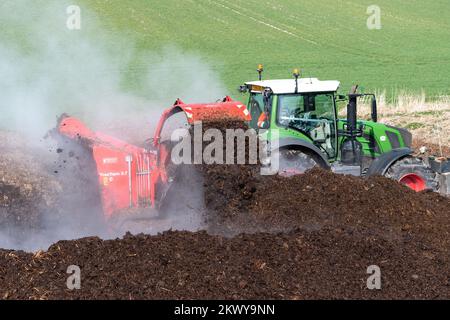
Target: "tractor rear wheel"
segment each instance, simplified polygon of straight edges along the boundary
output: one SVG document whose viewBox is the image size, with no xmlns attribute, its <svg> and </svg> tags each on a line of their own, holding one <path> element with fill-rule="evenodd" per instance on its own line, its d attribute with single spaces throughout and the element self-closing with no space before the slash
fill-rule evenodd
<svg viewBox="0 0 450 320">
<path fill-rule="evenodd" d="M 417 192 L 428 190 L 438 190 L 438 182 L 436 178 L 436 174 L 429 168 L 427 167 L 421 159 L 413 157 L 406 157 L 396 162 L 389 168 L 385 174 L 386 177 L 393 179 Z"/>
<path fill-rule="evenodd" d="M 278 174 L 282 176 L 290 176 L 304 173 L 308 170 L 316 166 L 319 166 L 319 162 L 314 155 L 306 151 L 301 150 L 297 149 L 283 149 L 275 152 L 272 156 L 278 157 L 279 161 L 278 163 L 279 167 Z"/>
</svg>

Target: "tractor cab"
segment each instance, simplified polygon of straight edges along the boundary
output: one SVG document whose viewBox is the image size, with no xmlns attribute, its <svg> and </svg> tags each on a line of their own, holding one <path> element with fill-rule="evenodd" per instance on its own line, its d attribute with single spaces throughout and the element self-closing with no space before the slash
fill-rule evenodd
<svg viewBox="0 0 450 320">
<path fill-rule="evenodd" d="M 288 168 L 297 166 L 299 157 L 306 157 L 325 168 L 330 168 L 336 172 L 342 172 L 357 175 L 362 175 L 366 173 L 374 159 L 394 149 L 408 146 L 409 133 L 377 122 L 377 109 L 375 96 L 371 94 L 361 94 L 357 92 L 358 87 L 354 86 L 349 94 L 344 96 L 337 93 L 341 82 L 333 80 L 323 81 L 316 78 L 301 78 L 299 70 L 294 68 L 293 78 L 289 79 L 269 80 L 262 80 L 262 64 L 257 69 L 260 80 L 247 82 L 240 88 L 241 92 L 248 92 L 248 107 L 251 117 L 249 126 L 255 129 L 268 129 L 262 132 L 263 138 L 275 145 L 283 160 Z M 372 96 L 372 121 L 357 119 L 357 101 L 359 97 Z M 347 118 L 338 120 L 337 104 L 339 101 L 347 101 Z"/>
<path fill-rule="evenodd" d="M 326 155 L 327 160 L 333 160 L 337 157 L 338 129 L 336 106 L 336 92 L 340 85 L 339 81 L 321 81 L 315 78 L 298 78 L 297 75 L 295 79 L 269 80 L 262 80 L 245 83 L 242 89 L 249 93 L 248 106 L 252 119 L 249 124 L 253 129 L 269 129 L 280 128 L 280 137 L 289 136 L 309 142 L 319 149 L 321 153 Z"/>
</svg>

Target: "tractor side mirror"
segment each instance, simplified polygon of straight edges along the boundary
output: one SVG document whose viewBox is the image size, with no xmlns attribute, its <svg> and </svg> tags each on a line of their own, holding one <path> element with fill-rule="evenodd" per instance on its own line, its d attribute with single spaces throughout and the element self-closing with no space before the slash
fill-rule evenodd
<svg viewBox="0 0 450 320">
<path fill-rule="evenodd" d="M 345 95 L 339 94 L 337 95 L 336 96 L 336 102 L 339 102 L 346 101 L 347 97 Z"/>
<path fill-rule="evenodd" d="M 373 122 L 377 122 L 378 121 L 377 108 L 377 104 L 376 97 L 374 96 L 372 97 L 371 106 L 371 117 Z"/>
<path fill-rule="evenodd" d="M 238 90 L 239 90 L 240 93 L 245 93 L 249 90 L 248 89 L 246 85 L 241 85 Z"/>
</svg>

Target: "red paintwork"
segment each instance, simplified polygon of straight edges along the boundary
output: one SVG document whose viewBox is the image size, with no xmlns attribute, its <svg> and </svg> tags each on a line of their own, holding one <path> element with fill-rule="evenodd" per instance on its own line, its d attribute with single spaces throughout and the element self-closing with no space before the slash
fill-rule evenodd
<svg viewBox="0 0 450 320">
<path fill-rule="evenodd" d="M 59 133 L 86 145 L 91 149 L 96 164 L 104 214 L 108 218 L 130 207 L 144 207 L 148 206 L 155 207 L 156 203 L 157 186 L 167 184 L 168 180 L 165 168 L 170 158 L 170 153 L 166 148 L 164 144 L 160 144 L 160 135 L 166 120 L 171 116 L 179 112 L 184 112 L 190 125 L 197 121 L 215 118 L 235 118 L 247 121 L 251 120 L 249 112 L 242 103 L 234 101 L 229 97 L 225 97 L 222 102 L 210 104 L 186 104 L 178 99 L 172 107 L 163 112 L 154 135 L 154 150 L 149 150 L 129 144 L 123 141 L 99 132 L 95 132 L 86 127 L 82 122 L 75 118 L 66 116 L 61 119 L 57 128 Z M 131 157 L 131 164 L 130 169 L 126 158 Z M 131 194 L 129 189 L 131 185 Z"/>
<path fill-rule="evenodd" d="M 151 194 L 151 184 L 147 181 L 141 181 L 139 187 L 143 186 L 141 191 L 138 187 L 138 179 L 137 174 L 138 166 L 145 162 L 150 164 L 150 171 L 155 181 L 162 171 L 156 168 L 156 152 L 147 151 L 143 148 L 137 147 L 115 138 L 98 132 L 94 132 L 86 127 L 82 122 L 75 118 L 71 117 L 66 117 L 61 120 L 58 129 L 59 133 L 85 144 L 92 150 L 92 154 L 96 164 L 99 184 L 101 191 L 103 209 L 106 216 L 110 217 L 119 210 L 127 208 L 131 206 L 136 207 L 140 206 L 143 200 L 147 200 L 149 204 L 154 205 L 155 201 L 154 194 Z M 130 203 L 129 180 L 129 172 L 128 163 L 126 160 L 129 155 L 132 159 L 131 166 L 131 184 L 132 190 Z"/>
<path fill-rule="evenodd" d="M 424 178 L 417 174 L 413 173 L 409 173 L 400 178 L 399 182 L 407 186 L 413 190 L 417 192 L 424 191 L 426 188 L 426 182 Z"/>
<path fill-rule="evenodd" d="M 164 111 L 158 123 L 154 136 L 154 145 L 158 146 L 160 142 L 160 135 L 166 120 L 171 116 L 179 112 L 184 112 L 190 125 L 197 121 L 210 120 L 216 118 L 233 118 L 250 121 L 251 117 L 245 105 L 238 101 L 234 101 L 227 95 L 222 101 L 223 102 L 208 104 L 186 104 L 178 98 L 172 107 Z"/>
</svg>

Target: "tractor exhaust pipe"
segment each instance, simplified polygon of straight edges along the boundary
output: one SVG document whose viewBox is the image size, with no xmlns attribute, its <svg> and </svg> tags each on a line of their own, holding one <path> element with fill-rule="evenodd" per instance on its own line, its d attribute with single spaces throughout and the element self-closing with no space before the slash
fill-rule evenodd
<svg viewBox="0 0 450 320">
<path fill-rule="evenodd" d="M 376 98 L 375 95 L 372 95 L 371 108 L 371 118 L 373 122 L 378 122 L 377 104 Z"/>
<path fill-rule="evenodd" d="M 352 89 L 348 95 L 349 101 L 347 108 L 347 119 L 346 128 L 341 132 L 345 138 L 342 143 L 341 148 L 341 159 L 342 163 L 350 165 L 359 165 L 361 162 L 362 148 L 361 144 L 357 141 L 357 137 L 361 135 L 361 130 L 358 130 L 357 125 L 357 99 L 360 95 L 356 93 L 358 87 L 357 85 L 352 87 Z"/>
<path fill-rule="evenodd" d="M 353 94 L 349 94 L 349 102 L 347 106 L 347 129 L 350 133 L 351 134 L 356 131 L 357 125 L 357 95 Z"/>
<path fill-rule="evenodd" d="M 348 96 L 349 98 L 349 102 L 347 106 L 347 130 L 352 136 L 355 131 L 356 131 L 357 127 L 357 99 L 359 95 L 357 94 L 358 86 L 359 85 L 354 85 L 356 86 L 353 86 Z"/>
</svg>

